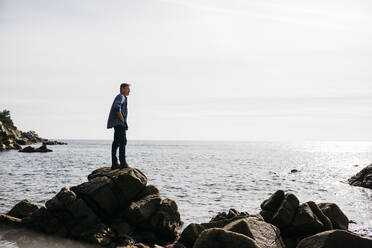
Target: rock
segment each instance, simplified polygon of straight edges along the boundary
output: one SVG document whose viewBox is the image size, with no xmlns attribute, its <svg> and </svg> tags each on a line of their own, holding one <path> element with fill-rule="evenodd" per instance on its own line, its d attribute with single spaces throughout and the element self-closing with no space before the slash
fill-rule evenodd
<svg viewBox="0 0 372 248">
<path fill-rule="evenodd" d="M 99 225 L 93 227 L 93 228 L 86 231 L 81 234 L 82 239 L 91 243 L 96 244 L 103 246 L 107 246 L 111 244 L 115 238 L 114 231 L 113 233 L 112 229 L 103 224 L 99 224 Z"/>
<path fill-rule="evenodd" d="M 358 186 L 367 188 L 372 189 L 372 164 L 370 164 L 348 180 L 349 184 L 354 186 Z"/>
<path fill-rule="evenodd" d="M 289 172 L 292 173 L 296 173 L 300 171 L 296 169 L 295 169 L 293 169 Z"/>
<path fill-rule="evenodd" d="M 175 241 L 179 237 L 178 229 L 183 223 L 181 220 L 179 210 L 178 212 L 178 207 L 175 201 L 169 199 L 165 199 L 161 201 L 159 209 L 154 214 L 151 218 L 151 224 L 152 228 L 157 235 L 161 237 L 162 241 L 171 242 Z"/>
<path fill-rule="evenodd" d="M 146 196 L 153 195 L 160 195 L 160 193 L 157 187 L 153 185 L 148 185 L 136 196 L 135 200 L 139 200 L 145 198 Z"/>
<path fill-rule="evenodd" d="M 50 200 L 46 202 L 47 211 L 60 220 L 69 232 L 69 235 L 75 238 L 80 238 L 85 232 L 95 228 L 95 226 L 102 224 L 101 220 L 98 217 L 88 206 L 85 201 L 77 197 L 75 193 L 65 188 L 63 188 L 57 195 Z"/>
<path fill-rule="evenodd" d="M 99 216 L 104 219 L 110 218 L 115 215 L 120 208 L 119 202 L 114 193 L 114 186 L 112 180 L 106 177 L 98 177 L 77 186 L 71 187 L 71 189 L 78 197 L 83 199 L 87 204 L 95 213 L 99 213 Z"/>
<path fill-rule="evenodd" d="M 43 145 L 38 148 L 34 148 L 30 146 L 28 146 L 18 151 L 21 152 L 30 153 L 39 152 L 43 153 L 48 152 L 52 152 L 52 150 L 47 148 L 46 145 Z"/>
<path fill-rule="evenodd" d="M 115 192 L 119 202 L 119 206 L 127 206 L 132 201 L 145 189 L 147 182 L 147 177 L 139 170 L 134 168 L 130 168 L 111 170 L 111 167 L 103 167 L 92 172 L 88 177 L 88 181 L 94 180 L 96 178 L 105 177 L 110 179 L 113 183 Z"/>
<path fill-rule="evenodd" d="M 194 244 L 193 248 L 227 248 L 225 247 L 234 248 L 260 248 L 254 240 L 244 235 L 238 233 L 227 231 L 223 229 L 217 228 L 212 228 L 202 232 Z"/>
<path fill-rule="evenodd" d="M 284 199 L 284 191 L 280 190 L 278 190 L 266 200 L 261 203 L 261 207 L 262 211 L 260 213 L 263 218 L 268 222 L 271 222 L 273 216 L 276 211 L 277 211 L 281 204 Z"/>
<path fill-rule="evenodd" d="M 281 238 L 280 234 L 280 230 L 276 227 L 266 222 L 253 217 L 247 217 L 233 222 L 227 225 L 223 229 L 225 230 L 242 234 L 250 238 L 254 239 L 259 247 L 264 248 L 286 248 Z"/>
<path fill-rule="evenodd" d="M 203 231 L 207 229 L 216 228 L 222 228 L 231 223 L 237 220 L 239 220 L 248 217 L 246 216 L 236 216 L 230 219 L 223 219 L 215 221 L 211 221 L 207 223 L 203 223 L 199 224 L 193 223 L 189 224 L 183 231 L 181 234 L 180 238 L 180 242 L 189 246 L 193 246 L 197 238 L 201 233 Z M 254 218 L 261 219 L 257 217 L 256 217 Z"/>
<path fill-rule="evenodd" d="M 125 238 L 132 233 L 135 229 L 134 227 L 124 220 L 121 220 L 116 223 L 111 224 L 112 229 L 115 231 L 117 237 L 120 238 Z"/>
<path fill-rule="evenodd" d="M 326 231 L 331 230 L 333 229 L 333 225 L 330 219 L 324 214 L 316 203 L 312 201 L 307 202 L 307 203 L 310 207 L 313 212 L 319 219 L 323 224 L 324 225 L 322 231 Z"/>
<path fill-rule="evenodd" d="M 244 217 L 248 217 L 250 215 L 246 212 L 240 212 L 232 208 L 227 212 L 219 212 L 216 216 L 212 217 L 210 221 L 212 222 L 214 221 L 225 220 L 229 220 L 235 217 L 240 216 Z"/>
<path fill-rule="evenodd" d="M 316 214 L 314 214 L 311 208 L 308 203 L 304 203 L 299 206 L 296 214 L 291 224 L 289 232 L 293 235 L 309 236 L 320 232 L 324 229 L 324 225 L 319 219 Z"/>
<path fill-rule="evenodd" d="M 372 240 L 363 238 L 349 232 L 342 230 L 332 230 L 330 231 L 325 231 L 301 240 L 297 246 L 297 248 L 351 248 L 355 247 L 362 248 L 372 248 Z"/>
<path fill-rule="evenodd" d="M 347 217 L 346 216 L 336 204 L 332 203 L 319 203 L 318 205 L 321 210 L 330 220 L 332 222 L 333 228 L 337 229 L 348 230 L 348 225 L 349 221 Z"/>
<path fill-rule="evenodd" d="M 296 196 L 290 193 L 287 193 L 284 198 L 279 208 L 275 213 L 272 219 L 271 223 L 280 228 L 281 229 L 288 227 L 292 221 L 297 211 L 297 209 L 299 205 L 299 201 Z"/>
<path fill-rule="evenodd" d="M 1 214 L 0 217 L 0 227 L 4 225 L 14 227 L 21 227 L 21 219 L 19 218 L 8 215 Z"/>
<path fill-rule="evenodd" d="M 22 219 L 23 218 L 32 214 L 32 212 L 36 211 L 38 208 L 38 206 L 30 202 L 29 200 L 25 199 L 15 205 L 7 214 L 8 215 Z"/>
<path fill-rule="evenodd" d="M 138 201 L 134 202 L 132 202 L 126 211 L 125 215 L 126 215 L 127 219 L 131 221 L 134 224 L 140 225 L 147 221 L 158 209 L 160 207 L 161 199 L 159 195 L 150 195 Z"/>
<path fill-rule="evenodd" d="M 6 110 L 0 112 L 0 151 L 15 149 L 21 149 L 21 145 L 31 144 L 40 142 L 44 140 L 38 136 L 35 132 L 29 131 L 31 132 L 23 132 L 18 130 L 16 126 L 14 126 L 13 122 L 10 116 L 10 112 Z"/>
<path fill-rule="evenodd" d="M 67 143 L 58 141 L 56 140 L 52 141 L 54 140 L 46 140 L 48 141 L 43 141 L 42 144 L 45 145 L 67 145 Z"/>
<path fill-rule="evenodd" d="M 206 229 L 203 225 L 195 223 L 191 223 L 184 229 L 180 236 L 180 238 L 179 240 L 181 243 L 191 247 L 193 246 L 196 240 L 201 233 Z"/>
<path fill-rule="evenodd" d="M 89 242 L 96 245 L 115 247 L 117 245 L 132 245 L 136 247 L 142 247 L 158 243 L 167 244 L 175 242 L 178 237 L 178 228 L 182 223 L 176 202 L 169 199 L 161 200 L 158 189 L 154 186 L 146 187 L 147 179 L 145 175 L 137 169 L 131 168 L 112 170 L 106 167 L 95 170 L 88 177 L 88 181 L 69 189 L 63 188 L 52 198 L 45 203 L 45 207 L 35 208 L 33 204 L 25 200 L 17 204 L 10 212 L 21 218 L 17 218 L 7 215 L 0 217 L 0 223 L 9 226 L 14 226 L 27 228 L 56 236 L 70 238 Z M 145 243 L 142 245 L 138 242 Z"/>
</svg>

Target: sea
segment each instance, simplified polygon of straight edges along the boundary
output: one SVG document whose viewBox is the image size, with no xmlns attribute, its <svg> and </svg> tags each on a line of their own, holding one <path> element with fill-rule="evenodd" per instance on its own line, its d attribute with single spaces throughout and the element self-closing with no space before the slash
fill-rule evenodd
<svg viewBox="0 0 372 248">
<path fill-rule="evenodd" d="M 295 194 L 301 202 L 311 201 L 336 203 L 351 221 L 349 229 L 365 237 L 372 238 L 372 189 L 350 186 L 346 180 L 372 162 L 372 142 L 248 142 L 226 141 L 141 141 L 129 140 L 127 147 L 127 160 L 129 165 L 139 169 L 147 175 L 149 184 L 157 186 L 163 198 L 169 198 L 176 201 L 184 224 L 181 230 L 191 223 L 199 223 L 208 221 L 219 212 L 227 211 L 231 208 L 253 214 L 258 213 L 262 202 L 278 189 Z M 69 145 L 49 146 L 53 151 L 49 153 L 20 153 L 16 151 L 8 151 L 0 152 L 0 213 L 5 213 L 21 200 L 26 198 L 37 204 L 42 205 L 63 187 L 70 187 L 87 181 L 87 174 L 98 168 L 111 165 L 111 140 L 63 140 Z M 0 247 L 74 247 L 74 244 L 60 240 L 49 241 L 47 237 L 19 238 L 17 232 L 10 234 L 3 228 L 0 232 Z M 299 172 L 291 173 L 295 169 Z"/>
</svg>

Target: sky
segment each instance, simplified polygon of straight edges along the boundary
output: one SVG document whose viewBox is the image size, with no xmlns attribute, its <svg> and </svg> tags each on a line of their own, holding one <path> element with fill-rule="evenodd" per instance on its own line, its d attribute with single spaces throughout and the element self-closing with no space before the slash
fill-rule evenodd
<svg viewBox="0 0 372 248">
<path fill-rule="evenodd" d="M 372 141 L 372 5 L 369 0 L 315 0 L 311 1 L 289 0 L 138 0 L 134 1 L 104 0 L 0 0 L 0 109 L 9 109 L 16 126 L 23 131 L 34 130 L 41 136 L 52 139 L 112 139 L 114 130 L 106 128 L 109 110 L 122 80 L 131 82 L 131 93 L 128 99 L 128 139 L 139 140 L 239 140 L 246 141 L 271 140 Z"/>
</svg>

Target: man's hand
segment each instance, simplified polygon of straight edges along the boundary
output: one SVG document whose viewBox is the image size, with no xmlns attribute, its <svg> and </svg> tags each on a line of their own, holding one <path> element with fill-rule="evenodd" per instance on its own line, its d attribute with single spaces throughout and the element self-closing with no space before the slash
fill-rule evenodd
<svg viewBox="0 0 372 248">
<path fill-rule="evenodd" d="M 121 112 L 119 112 L 121 111 L 117 112 L 117 115 L 122 122 L 125 123 L 124 117 L 123 116 Z"/>
</svg>

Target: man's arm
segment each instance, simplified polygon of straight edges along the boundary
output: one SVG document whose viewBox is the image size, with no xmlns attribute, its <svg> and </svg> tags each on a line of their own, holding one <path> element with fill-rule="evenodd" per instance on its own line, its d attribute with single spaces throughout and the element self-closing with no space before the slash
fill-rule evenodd
<svg viewBox="0 0 372 248">
<path fill-rule="evenodd" d="M 121 121 L 125 123 L 124 117 L 123 116 L 121 112 L 121 107 L 125 99 L 122 95 L 119 95 L 115 100 L 114 105 L 114 109 L 118 117 Z"/>
</svg>

